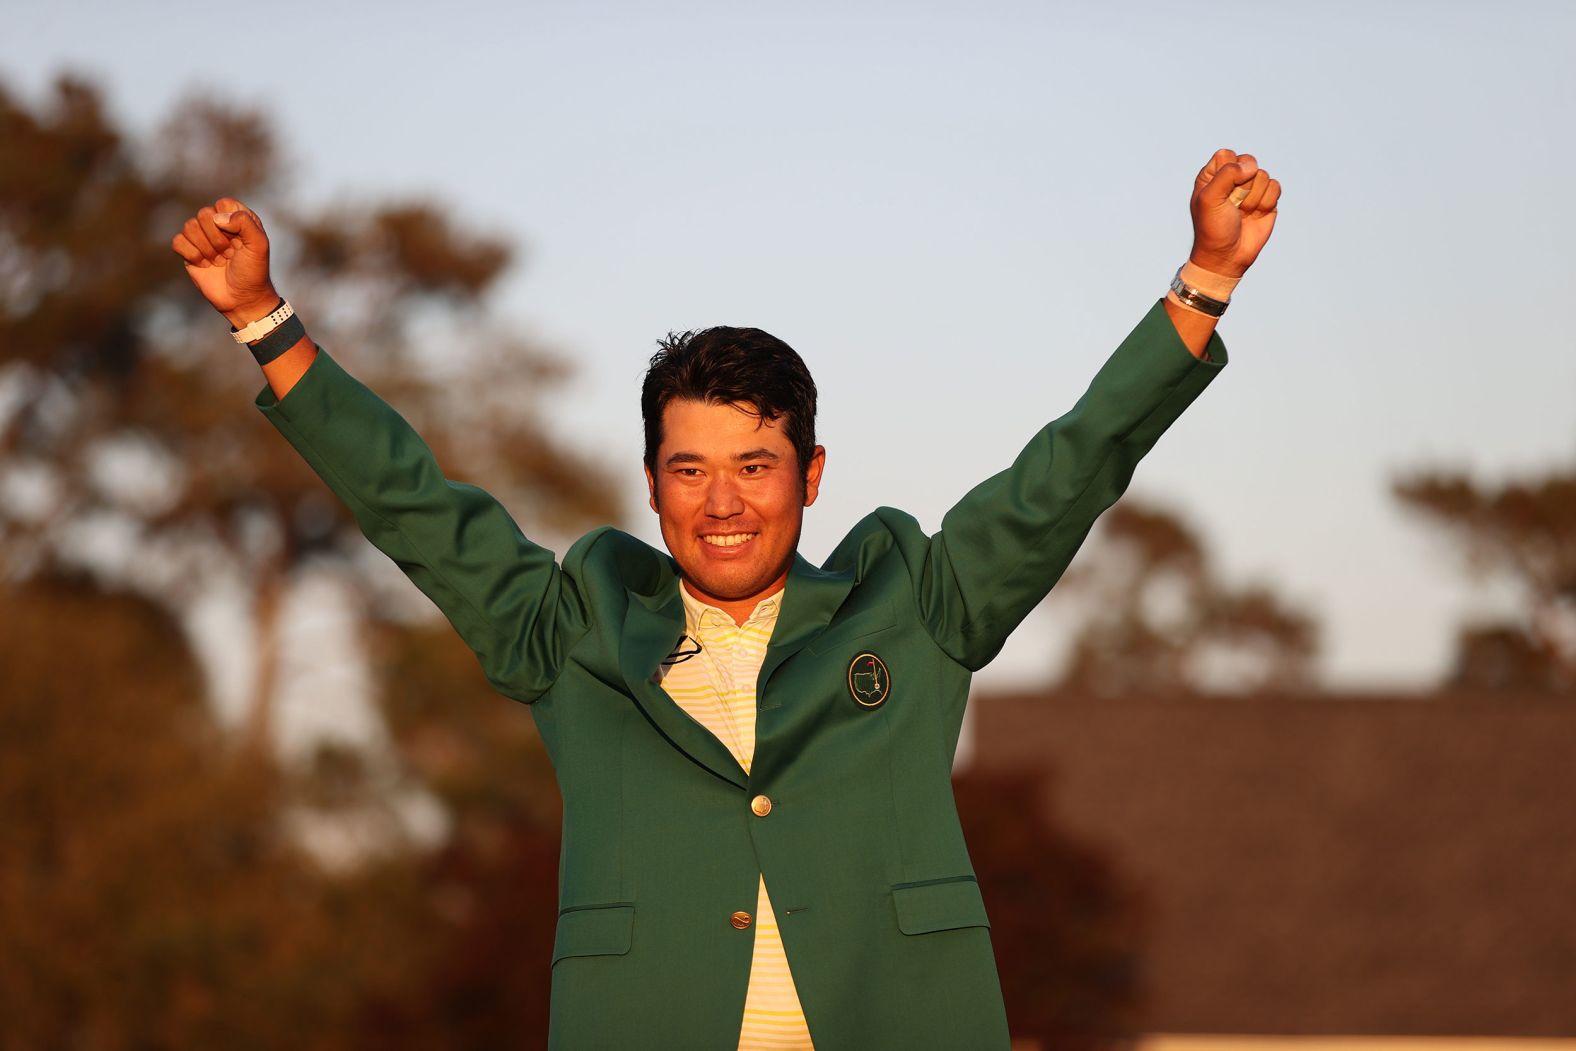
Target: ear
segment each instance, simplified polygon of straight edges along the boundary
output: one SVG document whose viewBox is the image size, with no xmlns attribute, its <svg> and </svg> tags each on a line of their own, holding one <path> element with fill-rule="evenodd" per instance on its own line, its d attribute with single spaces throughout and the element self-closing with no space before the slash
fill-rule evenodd
<svg viewBox="0 0 1576 1051">
<path fill-rule="evenodd" d="M 657 512 L 658 508 L 655 481 L 653 474 L 649 466 L 644 466 L 644 472 L 648 484 L 649 506 L 653 512 Z"/>
<path fill-rule="evenodd" d="M 826 455 L 824 447 L 817 445 L 812 454 L 805 476 L 805 489 L 804 506 L 809 507 L 814 503 L 817 497 L 820 482 L 824 468 Z"/>
</svg>

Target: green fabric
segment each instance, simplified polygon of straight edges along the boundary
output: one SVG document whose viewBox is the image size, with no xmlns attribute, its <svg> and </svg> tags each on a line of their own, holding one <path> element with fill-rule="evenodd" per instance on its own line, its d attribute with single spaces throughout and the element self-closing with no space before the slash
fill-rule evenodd
<svg viewBox="0 0 1576 1051">
<path fill-rule="evenodd" d="M 1108 360 L 1072 409 L 1036 434 L 1012 465 L 968 492 L 930 536 L 906 513 L 881 507 L 857 523 L 821 568 L 797 558 L 758 682 L 757 746 L 748 776 L 718 739 L 670 700 L 651 677 L 683 631 L 683 612 L 672 558 L 619 530 L 600 528 L 574 544 L 559 565 L 484 490 L 446 480 L 423 442 L 400 416 L 323 352 L 283 401 L 264 389 L 256 404 L 354 513 L 363 531 L 437 604 L 472 649 L 498 692 L 529 705 L 554 764 L 565 804 L 549 1046 L 565 1051 L 623 1048 L 732 1051 L 738 1043 L 754 929 L 735 930 L 729 915 L 755 909 L 758 873 L 764 873 L 817 1051 L 1007 1049 L 1009 1040 L 986 914 L 958 821 L 949 779 L 972 671 L 984 665 L 1059 578 L 1099 514 L 1124 492 L 1140 459 L 1228 361 L 1217 336 L 1204 362 L 1188 353 L 1158 302 Z M 890 697 L 877 708 L 855 704 L 846 679 L 852 660 L 869 650 L 890 670 Z M 760 792 L 774 801 L 769 816 L 755 817 L 748 803 Z"/>
</svg>

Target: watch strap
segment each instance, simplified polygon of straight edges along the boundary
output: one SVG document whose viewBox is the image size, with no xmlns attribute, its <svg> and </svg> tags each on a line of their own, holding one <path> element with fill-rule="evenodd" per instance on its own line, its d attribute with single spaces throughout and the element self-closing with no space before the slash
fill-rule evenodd
<svg viewBox="0 0 1576 1051">
<path fill-rule="evenodd" d="M 1229 300 L 1216 299 L 1207 295 L 1198 288 L 1183 281 L 1180 267 L 1170 286 L 1170 290 L 1182 307 L 1217 318 L 1222 317 L 1229 304 Z"/>
</svg>

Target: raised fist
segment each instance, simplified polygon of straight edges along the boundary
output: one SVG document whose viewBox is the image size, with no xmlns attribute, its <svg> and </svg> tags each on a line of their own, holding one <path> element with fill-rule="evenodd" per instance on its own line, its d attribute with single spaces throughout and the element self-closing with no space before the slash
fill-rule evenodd
<svg viewBox="0 0 1576 1051">
<path fill-rule="evenodd" d="M 1240 277 L 1252 264 L 1267 241 L 1274 227 L 1281 190 L 1280 184 L 1261 168 L 1251 154 L 1238 154 L 1228 149 L 1219 149 L 1197 176 L 1190 204 L 1195 235 L 1190 260 L 1205 270 L 1231 277 Z"/>
<path fill-rule="evenodd" d="M 185 223 L 170 245 L 184 259 L 188 276 L 208 302 L 238 328 L 269 313 L 279 300 L 269 277 L 269 240 L 258 216 L 235 198 L 221 198 L 211 207 L 204 207 Z"/>
</svg>

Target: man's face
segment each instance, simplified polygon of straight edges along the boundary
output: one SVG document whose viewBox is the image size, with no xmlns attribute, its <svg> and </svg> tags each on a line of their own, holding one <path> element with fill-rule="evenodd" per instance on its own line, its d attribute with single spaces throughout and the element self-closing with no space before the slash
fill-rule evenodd
<svg viewBox="0 0 1576 1051">
<path fill-rule="evenodd" d="M 748 613 L 757 601 L 783 586 L 798 542 L 804 509 L 815 501 L 825 453 L 817 445 L 803 481 L 795 449 L 783 432 L 784 418 L 772 422 L 734 405 L 675 399 L 664 408 L 661 443 L 647 476 L 653 510 L 658 512 L 663 539 L 694 593 L 737 617 Z"/>
</svg>

